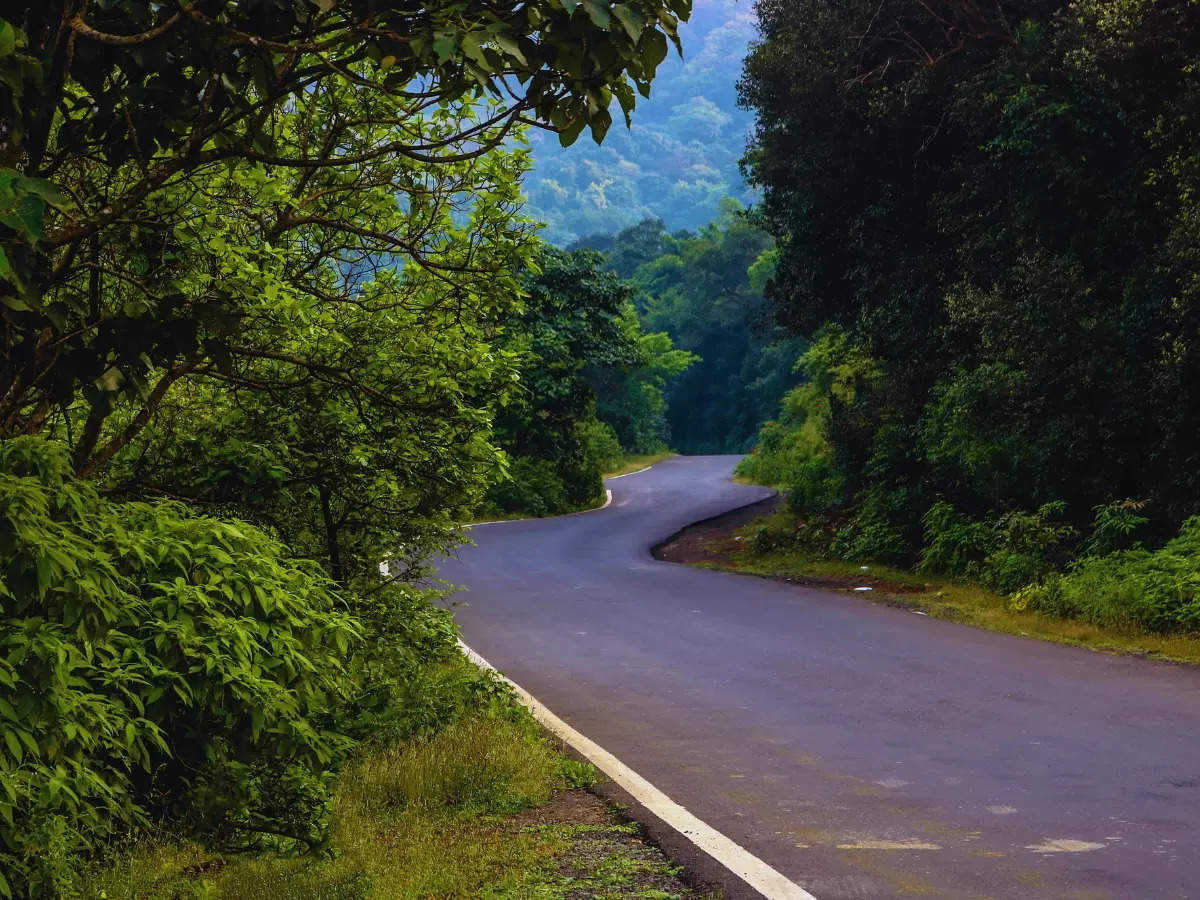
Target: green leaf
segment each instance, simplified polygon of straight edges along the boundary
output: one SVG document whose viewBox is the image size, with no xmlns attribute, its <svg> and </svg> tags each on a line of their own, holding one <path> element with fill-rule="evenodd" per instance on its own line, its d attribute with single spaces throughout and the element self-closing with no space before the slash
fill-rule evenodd
<svg viewBox="0 0 1200 900">
<path fill-rule="evenodd" d="M 4 210 L 0 210 L 0 222 L 18 232 L 31 245 L 37 242 L 42 237 L 42 226 L 46 203 L 35 194 L 23 192 L 19 188 L 13 191 L 13 205 Z"/>
<path fill-rule="evenodd" d="M 594 115 L 589 123 L 593 139 L 597 145 L 602 143 L 612 123 L 611 116 L 606 109 L 602 109 Z"/>
<path fill-rule="evenodd" d="M 16 29 L 7 21 L 0 19 L 0 58 L 6 57 L 12 55 L 15 49 L 16 43 Z"/>
<path fill-rule="evenodd" d="M 623 3 L 617 3 L 612 10 L 612 15 L 618 19 L 627 33 L 635 42 L 639 40 L 644 30 L 645 21 L 640 11 Z"/>
<path fill-rule="evenodd" d="M 587 123 L 586 119 L 581 113 L 558 133 L 560 144 L 563 148 L 571 146 L 575 142 Z"/>
<path fill-rule="evenodd" d="M 21 281 L 14 270 L 2 246 L 0 248 L 0 280 L 9 282 L 19 289 L 23 288 Z M 26 302 L 16 296 L 0 296 L 0 302 L 11 308 L 24 311 L 30 309 Z"/>
<path fill-rule="evenodd" d="M 645 33 L 642 43 L 642 62 L 648 76 L 652 74 L 660 63 L 665 59 L 668 53 L 668 47 L 666 38 L 661 32 L 655 29 L 651 29 Z"/>
<path fill-rule="evenodd" d="M 607 29 L 611 23 L 611 15 L 607 3 L 602 0 L 583 0 L 584 5 L 589 16 L 593 22 L 597 27 Z"/>
<path fill-rule="evenodd" d="M 433 43 L 433 48 L 439 63 L 443 63 L 453 58 L 458 54 L 459 46 L 457 38 L 453 33 L 442 33 Z"/>
<path fill-rule="evenodd" d="M 507 34 L 499 33 L 495 35 L 495 41 L 504 51 L 524 65 L 528 65 L 528 61 L 516 40 Z"/>
<path fill-rule="evenodd" d="M 25 193 L 37 196 L 48 205 L 61 210 L 66 210 L 72 208 L 73 204 L 68 196 L 61 191 L 54 183 L 46 179 L 21 177 L 15 181 L 15 187 Z"/>
<path fill-rule="evenodd" d="M 19 762 L 23 759 L 24 750 L 19 739 L 12 729 L 4 729 L 4 739 L 11 755 Z"/>
</svg>

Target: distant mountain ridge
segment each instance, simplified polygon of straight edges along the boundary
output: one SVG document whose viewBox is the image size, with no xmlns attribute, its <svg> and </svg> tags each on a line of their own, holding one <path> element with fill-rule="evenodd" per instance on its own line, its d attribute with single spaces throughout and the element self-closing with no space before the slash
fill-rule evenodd
<svg viewBox="0 0 1200 900">
<path fill-rule="evenodd" d="M 566 246 L 585 236 L 600 233 L 612 234 L 648 218 L 661 218 L 669 230 L 697 228 L 716 217 L 720 198 L 730 196 L 747 206 L 755 197 L 739 174 L 738 161 L 743 152 L 754 115 L 736 107 L 736 84 L 749 43 L 757 36 L 756 20 L 750 0 L 696 0 L 691 20 L 681 28 L 684 60 L 673 52 L 660 68 L 649 100 L 640 98 L 631 129 L 626 129 L 618 109 L 614 111 L 615 123 L 601 148 L 592 143 L 586 132 L 571 148 L 562 149 L 555 135 L 537 131 L 530 135 L 535 166 L 525 179 L 529 215 L 548 224 L 543 236 L 556 245 Z"/>
</svg>

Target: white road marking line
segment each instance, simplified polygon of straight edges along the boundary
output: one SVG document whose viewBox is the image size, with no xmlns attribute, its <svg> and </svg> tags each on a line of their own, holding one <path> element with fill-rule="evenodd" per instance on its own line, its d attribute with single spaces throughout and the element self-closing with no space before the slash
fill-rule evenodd
<svg viewBox="0 0 1200 900">
<path fill-rule="evenodd" d="M 627 477 L 633 475 L 639 474 L 652 468 L 653 464 L 636 471 L 622 474 L 623 475 L 612 476 L 605 480 L 615 480 L 619 478 Z"/>
<path fill-rule="evenodd" d="M 698 818 L 628 767 L 610 753 L 574 729 L 513 681 L 497 673 L 518 695 L 523 703 L 541 724 L 583 756 L 660 819 L 769 900 L 818 900 L 814 896 L 739 845 Z M 496 671 L 490 663 L 460 640 L 459 645 L 463 653 L 479 667 Z"/>
<path fill-rule="evenodd" d="M 612 503 L 613 495 L 611 490 L 606 489 L 606 500 L 601 506 L 572 513 L 565 514 L 561 516 L 543 517 L 547 519 L 563 518 L 585 514 L 598 511 L 605 509 Z M 478 527 L 483 525 L 508 524 L 519 522 L 537 521 L 536 518 L 520 518 L 522 519 L 498 520 L 466 524 L 461 527 L 468 528 Z"/>
</svg>

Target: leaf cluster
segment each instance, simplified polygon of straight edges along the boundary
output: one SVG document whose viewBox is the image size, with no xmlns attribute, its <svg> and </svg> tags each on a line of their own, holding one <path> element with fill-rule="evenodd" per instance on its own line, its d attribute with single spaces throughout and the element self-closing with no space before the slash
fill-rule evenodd
<svg viewBox="0 0 1200 900">
<path fill-rule="evenodd" d="M 289 560 L 276 542 L 250 525 L 194 515 L 173 504 L 113 503 L 73 476 L 65 449 L 33 437 L 0 442 L 0 720 L 0 854 L 3 892 L 54 893 L 70 870 L 72 855 L 128 829 L 182 810 L 231 845 L 255 844 L 266 832 L 303 844 L 319 844 L 323 790 L 313 776 L 332 767 L 348 742 L 326 724 L 345 692 L 342 661 L 362 634 L 316 566 Z M 285 825 L 276 813 L 296 800 L 289 783 L 309 793 L 302 812 Z"/>
</svg>

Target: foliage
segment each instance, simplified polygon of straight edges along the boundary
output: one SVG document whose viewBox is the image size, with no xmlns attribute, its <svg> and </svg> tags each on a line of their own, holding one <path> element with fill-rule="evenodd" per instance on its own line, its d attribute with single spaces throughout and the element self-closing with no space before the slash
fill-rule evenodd
<svg viewBox="0 0 1200 900">
<path fill-rule="evenodd" d="M 339 269 L 329 265 L 338 235 L 321 227 L 309 233 L 310 240 L 273 247 L 260 245 L 252 223 L 237 234 L 227 219 L 218 227 L 219 245 L 206 226 L 197 226 L 197 245 L 212 248 L 197 264 L 209 265 L 220 248 L 226 261 L 244 247 L 270 256 L 278 267 L 267 298 L 244 297 L 247 324 L 225 363 L 195 368 L 163 400 L 150 421 L 111 462 L 106 480 L 130 493 L 160 492 L 210 504 L 271 528 L 299 554 L 322 561 L 338 582 L 372 577 L 380 558 L 400 558 L 403 546 L 415 572 L 429 555 L 447 547 L 463 511 L 474 506 L 495 463 L 488 437 L 493 406 L 510 390 L 514 360 L 492 348 L 492 321 L 517 289 L 516 280 L 502 268 L 485 283 L 444 282 L 438 268 L 467 268 L 469 257 L 484 249 L 498 267 L 517 265 L 530 248 L 521 224 L 510 222 L 517 185 L 506 173 L 520 170 L 520 153 L 452 170 L 455 188 L 472 187 L 475 196 L 467 219 L 455 227 L 456 210 L 429 197 L 430 207 L 401 209 L 391 195 L 392 175 L 370 187 L 361 179 L 351 192 L 324 191 L 325 216 L 367 231 L 397 235 L 412 227 L 415 213 L 430 244 L 423 263 L 397 269 L 368 267 L 370 247 L 358 248 L 355 267 Z M 252 204 L 254 191 L 287 193 L 299 188 L 287 171 L 256 179 L 239 194 Z M 397 160 L 376 167 L 416 178 L 420 172 Z"/>
<path fill-rule="evenodd" d="M 508 261 L 471 259 L 454 267 L 424 257 L 439 247 L 441 219 L 472 185 L 455 184 L 455 171 L 503 146 L 522 121 L 553 130 L 568 144 L 587 126 L 598 141 L 609 128 L 613 98 L 627 115 L 648 87 L 691 0 L 627 0 L 614 6 L 538 0 L 485 5 L 443 1 L 414 9 L 404 3 L 219 2 L 202 7 L 90 1 L 25 5 L 18 19 L 0 20 L 0 117 L 5 132 L 0 153 L 0 314 L 6 338 L 0 368 L 0 435 L 38 432 L 49 416 L 84 397 L 89 423 L 78 436 L 77 469 L 92 472 L 120 446 L 95 445 L 95 436 L 120 400 L 145 410 L 125 424 L 136 433 L 175 381 L 200 366 L 223 367 L 238 346 L 246 296 L 272 298 L 282 244 L 322 249 L 342 266 L 399 255 L 469 292 Z M 190 266 L 192 245 L 176 233 L 199 216 L 237 209 L 234 226 L 258 225 L 266 240 L 249 254 L 241 243 L 210 247 L 219 258 L 236 249 L 228 264 L 197 270 Z M 351 205 L 356 186 L 377 187 L 399 160 L 408 173 L 387 185 L 411 207 L 407 228 L 378 232 L 322 208 L 324 198 Z M 206 193 L 210 180 L 231 169 L 245 177 L 288 171 L 296 190 L 272 194 L 267 184 L 247 198 Z M 284 277 L 313 278 L 312 269 L 284 269 Z M 329 247 L 312 229 L 335 236 Z"/>
<path fill-rule="evenodd" d="M 220 896 L 295 898 L 367 898 L 477 897 L 498 894 L 556 896 L 561 892 L 544 886 L 546 863 L 563 853 L 567 846 L 538 829 L 522 828 L 499 818 L 510 811 L 543 801 L 553 790 L 596 779 L 592 767 L 563 758 L 540 733 L 532 720 L 507 697 L 473 707 L 461 718 L 438 732 L 403 744 L 369 744 L 346 765 L 336 782 L 330 806 L 333 855 L 317 858 L 284 858 L 262 854 L 224 854 L 169 835 L 146 839 L 121 850 L 86 874 L 83 895 L 172 899 Z"/>
<path fill-rule="evenodd" d="M 1034 610 L 1057 616 L 1076 618 L 1104 626 L 1142 629 L 1154 632 L 1179 631 L 1200 632 L 1200 518 L 1192 517 L 1185 522 L 1178 535 L 1155 552 L 1141 548 L 1120 551 L 1104 556 L 1088 556 L 1075 561 L 1066 574 L 1055 574 L 1017 593 L 1013 599 L 1015 608 Z"/>
<path fill-rule="evenodd" d="M 925 568 L 977 572 L 1004 591 L 1065 563 L 1071 552 L 1098 554 L 1129 546 L 1134 531 L 1152 546 L 1167 539 L 1200 505 L 1196 443 L 1200 358 L 1195 245 L 1198 146 L 1191 118 L 1197 95 L 1197 8 L 1138 0 L 1120 3 L 1011 0 L 984 7 L 954 2 L 765 0 L 756 6 L 763 37 L 747 58 L 739 95 L 759 118 L 744 165 L 764 194 L 758 219 L 776 240 L 766 293 L 778 317 L 799 335 L 836 323 L 871 367 L 850 398 L 829 397 L 823 447 L 772 426 L 760 442 L 776 460 L 790 440 L 800 462 L 826 451 L 843 483 L 831 500 L 847 519 L 840 549 L 862 553 L 862 541 L 912 558 L 923 542 Z M 1154 521 L 1112 504 L 1112 497 L 1137 497 L 1153 505 Z M 1093 537 L 1080 548 L 1076 539 L 1091 526 Z"/>
<path fill-rule="evenodd" d="M 113 504 L 73 477 L 65 448 L 30 437 L 0 442 L 0 591 L 4 619 L 0 626 L 0 715 L 4 720 L 0 845 L 5 892 L 55 893 L 68 886 L 73 855 L 126 828 L 143 825 L 153 816 L 186 813 L 186 820 L 231 846 L 256 846 L 269 835 L 320 846 L 326 772 L 345 748 L 346 739 L 328 728 L 327 716 L 345 694 L 343 658 L 361 634 L 315 566 L 289 560 L 279 544 L 251 526 L 191 515 L 175 504 Z"/>
<path fill-rule="evenodd" d="M 684 54 L 667 58 L 656 73 L 652 95 L 630 129 L 612 131 L 602 145 L 560 149 L 550 137 L 533 136 L 534 167 L 527 182 L 531 215 L 546 223 L 545 239 L 561 247 L 577 241 L 607 253 L 606 238 L 647 219 L 664 219 L 671 229 L 698 229 L 718 214 L 723 197 L 733 197 L 748 205 L 755 196 L 739 174 L 738 161 L 752 124 L 751 114 L 736 107 L 733 77 L 756 33 L 752 8 L 738 0 L 697 0 L 688 21 L 678 28 Z M 631 269 L 618 271 L 625 278 L 633 274 Z"/>
<path fill-rule="evenodd" d="M 512 459 L 506 478 L 493 484 L 486 501 L 492 509 L 506 513 L 525 511 L 540 516 L 591 506 L 603 493 L 601 474 L 614 466 L 618 451 L 653 452 L 662 448 L 663 388 L 667 379 L 686 369 L 694 357 L 674 348 L 666 334 L 643 334 L 631 307 L 630 289 L 612 273 L 601 269 L 601 257 L 592 251 L 567 252 L 547 247 L 525 281 L 526 297 L 520 309 L 502 320 L 507 350 L 520 361 L 522 389 L 495 417 L 496 442 Z"/>
<path fill-rule="evenodd" d="M 994 535 L 985 523 L 972 520 L 956 511 L 952 505 L 940 499 L 923 516 L 924 542 L 917 568 L 918 572 L 964 576 L 975 575 L 992 548 Z"/>
<path fill-rule="evenodd" d="M 751 285 L 750 269 L 769 265 L 770 239 L 746 217 L 736 201 L 723 200 L 719 216 L 695 234 L 683 232 L 668 235 L 661 221 L 647 220 L 612 237 L 592 236 L 583 243 L 604 250 L 608 266 L 632 282 L 639 316 L 646 330 L 665 332 L 677 347 L 699 358 L 686 371 L 674 378 L 665 396 L 669 443 L 684 453 L 742 452 L 793 381 L 790 370 L 803 345 L 769 323 L 761 293 Z"/>
<path fill-rule="evenodd" d="M 560 506 L 583 504 L 599 492 L 599 468 L 618 454 L 616 434 L 596 420 L 589 377 L 612 369 L 639 386 L 641 423 L 660 417 L 663 384 L 689 360 L 639 327 L 619 286 L 574 284 L 589 263 L 555 272 L 538 266 L 532 222 L 520 216 L 520 178 L 528 163 L 522 128 L 545 128 L 567 146 L 587 127 L 598 142 L 610 127 L 613 101 L 628 117 L 690 12 L 690 0 L 396 4 L 271 0 L 166 6 L 117 0 L 30 5 L 0 17 L 0 611 L 0 719 L 5 721 L 0 836 L 4 891 L 66 892 L 79 854 L 159 820 L 231 850 L 327 848 L 327 792 L 339 762 L 356 740 L 424 741 L 501 693 L 490 678 L 447 676 L 456 652 L 453 619 L 419 583 L 505 461 L 492 438 L 541 442 L 524 460 L 550 464 Z M 573 322 L 573 290 L 600 298 Z M 519 303 L 528 288 L 535 316 Z"/>
<path fill-rule="evenodd" d="M 1056 520 L 1064 513 L 1065 504 L 1059 502 L 1046 504 L 1033 513 L 1011 509 L 992 522 L 970 520 L 943 500 L 934 504 L 923 518 L 924 542 L 917 571 L 974 578 L 993 590 L 1002 593 L 1011 593 L 1064 566 L 1076 548 L 1077 531 L 1071 526 Z"/>
<path fill-rule="evenodd" d="M 1094 516 L 1091 534 L 1082 546 L 1083 556 L 1102 556 L 1124 549 L 1130 549 L 1133 543 L 1132 538 L 1134 533 L 1149 523 L 1149 518 L 1140 514 L 1140 510 L 1146 506 L 1145 502 L 1127 499 L 1119 501 L 1113 501 L 1093 507 Z"/>
</svg>

